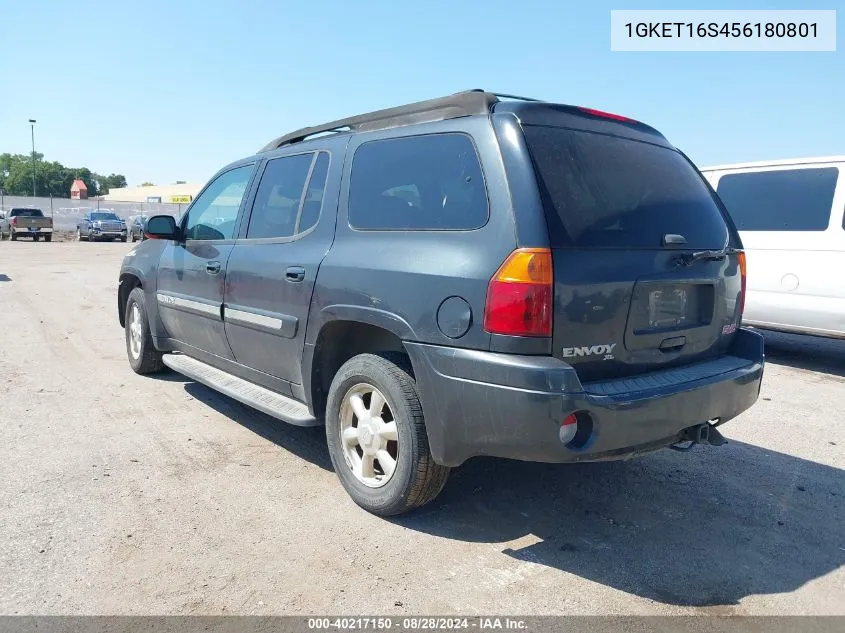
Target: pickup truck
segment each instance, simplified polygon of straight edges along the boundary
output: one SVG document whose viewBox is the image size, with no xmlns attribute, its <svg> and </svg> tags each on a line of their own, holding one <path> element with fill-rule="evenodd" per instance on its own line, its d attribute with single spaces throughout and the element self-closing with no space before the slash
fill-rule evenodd
<svg viewBox="0 0 845 633">
<path fill-rule="evenodd" d="M 52 241 L 53 227 L 53 222 L 52 218 L 45 217 L 42 211 L 36 208 L 12 208 L 7 217 L 0 216 L 0 239 L 10 238 L 13 242 L 20 237 L 30 237 L 37 242 L 42 236 L 46 242 Z"/>
</svg>

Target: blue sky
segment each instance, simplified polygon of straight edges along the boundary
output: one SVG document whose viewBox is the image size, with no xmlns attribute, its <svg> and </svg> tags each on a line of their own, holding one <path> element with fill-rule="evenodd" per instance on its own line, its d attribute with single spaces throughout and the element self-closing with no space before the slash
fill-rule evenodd
<svg viewBox="0 0 845 633">
<path fill-rule="evenodd" d="M 0 0 L 0 152 L 28 153 L 30 148 L 29 118 L 37 118 L 36 147 L 48 159 L 101 172 L 123 172 L 132 185 L 148 179 L 160 185 L 178 180 L 203 181 L 225 163 L 253 152 L 281 132 L 339 117 L 476 87 L 599 108 L 637 118 L 655 126 L 699 164 L 845 153 L 845 41 L 839 26 L 837 53 L 632 53 L 610 52 L 610 9 L 709 9 L 704 2 L 656 2 L 476 1 L 375 2 L 250 0 L 113 2 L 40 0 Z M 845 2 L 749 1 L 716 7 L 754 9 L 845 9 Z"/>
</svg>

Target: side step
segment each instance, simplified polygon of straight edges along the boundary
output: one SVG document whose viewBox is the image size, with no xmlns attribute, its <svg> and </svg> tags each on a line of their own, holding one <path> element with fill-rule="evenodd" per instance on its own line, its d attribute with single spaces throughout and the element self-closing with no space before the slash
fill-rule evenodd
<svg viewBox="0 0 845 633">
<path fill-rule="evenodd" d="M 207 364 L 184 354 L 165 354 L 162 359 L 165 365 L 177 372 L 271 416 L 296 426 L 316 426 L 322 423 L 310 414 L 306 405 L 289 397 L 277 393 Z"/>
</svg>

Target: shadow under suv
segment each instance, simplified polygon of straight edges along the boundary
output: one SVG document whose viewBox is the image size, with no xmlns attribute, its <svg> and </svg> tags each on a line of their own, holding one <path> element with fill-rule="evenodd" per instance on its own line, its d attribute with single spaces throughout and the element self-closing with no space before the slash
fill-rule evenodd
<svg viewBox="0 0 845 633">
<path fill-rule="evenodd" d="M 277 138 L 255 155 L 228 165 L 212 178 L 178 223 L 171 216 L 153 216 L 143 228 L 148 238 L 126 256 L 119 275 L 118 312 L 133 370 L 144 374 L 168 367 L 282 420 L 299 425 L 324 424 L 334 469 L 354 502 L 379 515 L 397 514 L 431 501 L 445 485 L 449 469 L 478 454 L 555 463 L 617 459 L 661 448 L 724 443 L 717 427 L 751 406 L 758 397 L 764 362 L 761 336 L 740 328 L 745 289 L 745 261 L 738 234 L 717 197 L 692 163 L 653 128 L 631 119 L 590 109 L 470 91 L 310 127 Z"/>
</svg>

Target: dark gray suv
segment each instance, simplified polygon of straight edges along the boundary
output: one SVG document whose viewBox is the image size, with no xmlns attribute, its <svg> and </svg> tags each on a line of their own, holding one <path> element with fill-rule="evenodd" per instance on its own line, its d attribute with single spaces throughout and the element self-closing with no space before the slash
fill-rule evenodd
<svg viewBox="0 0 845 633">
<path fill-rule="evenodd" d="M 130 363 L 138 374 L 168 367 L 282 420 L 299 425 L 325 424 L 330 455 L 343 486 L 359 505 L 382 516 L 400 513 L 431 501 L 444 486 L 449 469 L 478 454 L 555 463 L 623 458 L 661 448 L 725 443 L 717 427 L 749 408 L 758 397 L 764 364 L 762 337 L 740 327 L 745 290 L 745 260 L 738 234 L 717 197 L 690 161 L 653 128 L 628 118 L 593 110 L 477 91 L 470 91 L 310 127 L 275 139 L 255 155 L 233 163 L 216 174 L 178 222 L 169 216 L 153 216 L 145 226 L 146 239 L 128 254 L 121 268 L 117 301 Z"/>
</svg>

